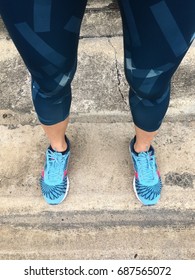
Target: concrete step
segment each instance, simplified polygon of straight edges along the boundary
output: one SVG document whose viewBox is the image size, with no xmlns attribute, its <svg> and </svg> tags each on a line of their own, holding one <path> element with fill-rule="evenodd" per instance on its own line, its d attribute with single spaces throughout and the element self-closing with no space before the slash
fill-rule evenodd
<svg viewBox="0 0 195 280">
<path fill-rule="evenodd" d="M 88 0 L 88 4 L 86 8 L 86 11 L 84 16 L 80 35 L 82 39 L 83 38 L 109 36 L 109 37 L 114 36 L 122 35 L 122 30 L 121 26 L 122 26 L 119 9 L 118 8 L 117 1 L 115 0 L 101 0 L 103 1 Z M 0 39 L 3 38 L 7 37 L 8 38 L 9 36 L 6 31 L 2 22 L 2 20 L 0 20 Z"/>
<path fill-rule="evenodd" d="M 145 259 L 156 260 L 160 259 L 173 260 L 191 260 L 195 258 L 194 251 L 194 227 L 191 220 L 183 224 L 178 220 L 172 222 L 173 215 L 172 212 L 151 211 L 149 210 L 128 212 L 130 211 L 118 212 L 113 211 L 99 212 L 95 211 L 89 212 L 59 212 L 55 213 L 47 211 L 38 215 L 14 216 L 15 219 L 19 220 L 18 224 L 14 224 L 9 220 L 6 225 L 1 226 L 0 232 L 2 237 L 0 242 L 1 246 L 0 255 L 0 259 L 30 259 L 41 260 L 46 259 L 57 260 L 61 259 L 66 260 L 95 259 Z M 155 220 L 157 215 L 164 216 L 164 220 L 167 224 L 162 226 L 162 220 L 152 223 L 146 219 L 141 223 L 139 219 L 142 215 L 143 219 L 149 216 Z M 184 212 L 186 213 L 175 212 L 175 217 L 188 218 L 192 218 L 192 213 Z M 80 220 L 75 222 L 75 217 Z M 87 222 L 81 222 L 84 218 Z M 63 221 L 68 219 L 68 223 Z M 34 223 L 29 221 L 37 221 Z"/>
<path fill-rule="evenodd" d="M 141 259 L 194 259 L 195 245 L 194 241 L 195 227 L 194 221 L 195 199 L 194 179 L 195 169 L 193 158 L 195 151 L 194 122 L 164 123 L 161 130 L 154 143 L 161 172 L 164 186 L 160 203 L 152 207 L 143 207 L 135 197 L 132 189 L 133 169 L 128 150 L 129 141 L 133 134 L 132 125 L 128 123 L 75 123 L 69 125 L 68 134 L 71 141 L 72 152 L 69 169 L 69 175 L 71 187 L 68 197 L 60 206 L 50 206 L 46 204 L 42 197 L 38 182 L 44 159 L 44 153 L 48 143 L 44 136 L 40 126 L 19 125 L 16 129 L 10 129 L 6 126 L 0 126 L 1 137 L 0 142 L 0 179 L 0 197 L 1 201 L 0 208 L 0 259 L 98 259 L 134 258 L 136 256 Z"/>
</svg>

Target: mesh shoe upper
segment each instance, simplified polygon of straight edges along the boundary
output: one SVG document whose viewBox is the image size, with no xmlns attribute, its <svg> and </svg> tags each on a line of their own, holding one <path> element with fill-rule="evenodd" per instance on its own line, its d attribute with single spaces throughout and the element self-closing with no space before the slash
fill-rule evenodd
<svg viewBox="0 0 195 280">
<path fill-rule="evenodd" d="M 135 170 L 134 187 L 135 192 L 139 200 L 145 205 L 152 205 L 157 203 L 160 197 L 162 186 L 161 177 L 160 179 L 160 174 L 157 168 L 156 160 L 153 147 L 151 146 L 149 151 L 146 152 L 142 152 L 138 154 L 135 153 L 133 147 L 135 140 L 132 140 L 131 144 L 130 145 L 131 154 Z"/>
<path fill-rule="evenodd" d="M 58 204 L 63 201 L 68 191 L 69 185 L 69 183 L 67 175 L 67 169 L 70 152 L 68 148 L 68 150 L 64 155 L 61 153 L 52 151 L 48 148 L 46 152 L 46 160 L 43 172 L 42 173 L 41 179 L 40 181 L 42 193 L 47 203 L 52 204 Z"/>
</svg>

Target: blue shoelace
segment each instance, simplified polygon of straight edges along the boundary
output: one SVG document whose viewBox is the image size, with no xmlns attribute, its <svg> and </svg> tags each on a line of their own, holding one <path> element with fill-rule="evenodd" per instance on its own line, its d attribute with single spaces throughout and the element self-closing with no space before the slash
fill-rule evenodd
<svg viewBox="0 0 195 280">
<path fill-rule="evenodd" d="M 49 181 L 53 183 L 55 183 L 62 180 L 63 176 L 64 169 L 65 163 L 67 157 L 66 153 L 65 155 L 60 154 L 62 153 L 53 152 L 50 150 L 48 150 L 47 155 L 47 167 L 45 171 L 47 172 L 47 176 Z"/>
<path fill-rule="evenodd" d="M 136 162 L 138 170 L 139 176 L 140 182 L 141 180 L 144 184 L 148 184 L 150 185 L 155 181 L 156 181 L 157 176 L 156 172 L 155 155 L 151 155 L 151 152 L 141 152 L 143 153 L 139 153 L 139 154 L 136 158 Z"/>
</svg>

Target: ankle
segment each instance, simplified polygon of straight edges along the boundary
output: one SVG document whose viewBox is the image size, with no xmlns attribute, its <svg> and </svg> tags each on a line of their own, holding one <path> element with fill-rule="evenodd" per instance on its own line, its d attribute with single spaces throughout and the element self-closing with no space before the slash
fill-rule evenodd
<svg viewBox="0 0 195 280">
<path fill-rule="evenodd" d="M 66 142 L 62 143 L 55 143 L 51 144 L 51 146 L 53 150 L 58 152 L 62 152 L 66 151 L 68 147 Z"/>
<path fill-rule="evenodd" d="M 150 148 L 150 144 L 139 144 L 135 143 L 134 145 L 134 149 L 136 153 L 139 153 L 148 151 Z"/>
</svg>

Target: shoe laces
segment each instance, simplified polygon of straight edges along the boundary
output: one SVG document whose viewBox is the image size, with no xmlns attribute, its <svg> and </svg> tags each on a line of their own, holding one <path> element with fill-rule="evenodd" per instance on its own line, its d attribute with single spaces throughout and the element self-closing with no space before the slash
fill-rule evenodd
<svg viewBox="0 0 195 280">
<path fill-rule="evenodd" d="M 62 155 L 62 153 L 54 152 L 53 153 L 50 149 L 47 153 L 47 169 L 46 167 L 47 176 L 50 181 L 50 182 L 54 182 L 57 180 L 61 179 L 63 175 L 64 171 L 65 161 L 67 157 L 67 155 Z"/>
<path fill-rule="evenodd" d="M 155 181 L 156 181 L 156 168 L 155 159 L 155 155 L 152 155 L 152 152 L 146 151 L 148 152 L 143 152 L 139 153 L 139 154 L 136 161 L 137 163 L 138 168 L 139 172 L 139 177 L 144 183 L 149 184 L 149 185 Z"/>
</svg>

